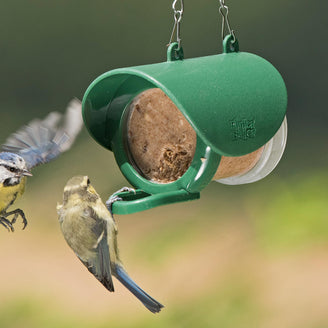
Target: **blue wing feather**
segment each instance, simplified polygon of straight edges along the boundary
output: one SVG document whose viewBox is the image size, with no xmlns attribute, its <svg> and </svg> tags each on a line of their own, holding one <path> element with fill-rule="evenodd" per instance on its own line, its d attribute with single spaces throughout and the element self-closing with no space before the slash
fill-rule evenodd
<svg viewBox="0 0 328 328">
<path fill-rule="evenodd" d="M 73 99 L 69 104 L 64 115 L 54 112 L 50 113 L 44 120 L 34 120 L 16 132 L 9 136 L 2 148 L 3 151 L 16 153 L 22 157 L 23 157 L 26 162 L 28 169 L 30 169 L 38 165 L 46 163 L 56 158 L 63 152 L 68 150 L 72 145 L 76 137 L 80 131 L 83 125 L 83 122 L 81 112 L 81 104 L 79 100 Z M 57 125 L 60 121 L 62 121 L 61 127 Z"/>
</svg>

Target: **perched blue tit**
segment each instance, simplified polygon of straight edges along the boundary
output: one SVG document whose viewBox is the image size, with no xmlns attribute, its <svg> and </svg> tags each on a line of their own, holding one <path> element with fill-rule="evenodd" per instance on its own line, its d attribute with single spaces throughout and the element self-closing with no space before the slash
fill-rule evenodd
<svg viewBox="0 0 328 328">
<path fill-rule="evenodd" d="M 114 292 L 114 287 L 112 279 L 112 275 L 117 279 L 144 304 L 144 306 L 154 313 L 158 313 L 164 306 L 143 291 L 129 276 L 125 270 L 120 259 L 117 241 L 118 230 L 113 217 L 90 182 L 88 176 L 77 176 L 70 179 L 64 188 L 63 201 L 63 205 L 57 205 L 60 225 L 62 232 L 66 241 L 81 261 L 87 268 L 109 291 Z"/>
<path fill-rule="evenodd" d="M 13 226 L 19 215 L 23 221 L 23 229 L 27 226 L 27 221 L 24 212 L 20 209 L 16 209 L 12 211 L 8 212 L 8 208 L 23 194 L 25 189 L 26 177 L 32 175 L 30 170 L 36 166 L 51 161 L 70 148 L 83 125 L 81 110 L 81 104 L 79 100 L 73 99 L 68 105 L 65 115 L 55 112 L 51 112 L 45 119 L 41 120 L 36 119 L 9 136 L 2 148 L 0 154 L 0 223 L 10 231 L 15 231 Z M 11 220 L 7 219 L 12 216 Z"/>
</svg>

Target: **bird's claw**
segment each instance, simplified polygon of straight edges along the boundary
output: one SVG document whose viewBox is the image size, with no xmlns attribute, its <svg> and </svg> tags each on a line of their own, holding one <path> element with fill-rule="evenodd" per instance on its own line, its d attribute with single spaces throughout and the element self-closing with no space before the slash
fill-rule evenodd
<svg viewBox="0 0 328 328">
<path fill-rule="evenodd" d="M 6 227 L 8 231 L 10 231 L 14 232 L 14 228 L 13 225 L 16 221 L 19 215 L 21 217 L 23 221 L 23 229 L 22 227 L 23 231 L 27 225 L 27 220 L 24 213 L 21 209 L 16 209 L 16 210 L 9 212 L 5 213 L 4 215 L 0 217 L 0 224 L 1 224 Z M 14 215 L 11 221 L 10 221 L 6 218 L 11 215 Z M 10 230 L 9 229 L 10 227 Z"/>
<path fill-rule="evenodd" d="M 115 192 L 112 196 L 113 196 L 119 193 L 124 192 L 131 192 L 136 193 L 136 190 L 134 188 L 126 187 L 122 187 L 122 188 Z"/>
<path fill-rule="evenodd" d="M 8 231 L 8 232 L 12 231 L 10 232 L 14 232 L 14 228 L 11 222 L 4 217 L 0 217 L 0 224 L 4 226 Z"/>
<path fill-rule="evenodd" d="M 16 210 L 10 213 L 14 214 L 14 216 L 12 220 L 11 219 L 11 224 L 14 224 L 16 221 L 19 215 L 20 216 L 21 216 L 23 222 L 23 226 L 22 230 L 24 230 L 27 225 L 27 220 L 23 211 L 19 209 Z"/>
<path fill-rule="evenodd" d="M 128 187 L 123 187 L 111 195 L 106 202 L 106 206 L 107 208 L 113 216 L 112 209 L 113 203 L 115 203 L 117 201 L 122 201 L 123 199 L 117 195 L 120 193 L 123 192 L 132 192 L 136 193 L 136 190 L 132 188 Z"/>
</svg>

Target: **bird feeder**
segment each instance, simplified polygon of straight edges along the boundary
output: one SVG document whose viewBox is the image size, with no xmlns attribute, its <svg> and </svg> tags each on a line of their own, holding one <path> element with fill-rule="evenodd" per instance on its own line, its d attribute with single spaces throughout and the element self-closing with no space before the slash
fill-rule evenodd
<svg viewBox="0 0 328 328">
<path fill-rule="evenodd" d="M 136 192 L 125 192 L 119 195 L 123 200 L 113 204 L 113 213 L 126 214 L 140 211 L 160 205 L 200 198 L 200 191 L 213 180 L 227 184 L 239 184 L 253 182 L 262 178 L 271 172 L 280 160 L 286 143 L 286 122 L 287 94 L 284 82 L 280 74 L 268 61 L 254 54 L 239 51 L 238 41 L 229 35 L 223 40 L 223 54 L 188 59 L 184 59 L 182 49 L 177 43 L 172 43 L 167 50 L 167 61 L 163 63 L 116 69 L 99 76 L 88 88 L 83 99 L 83 116 L 86 127 L 91 135 L 100 145 L 113 152 L 119 168 L 130 184 L 136 188 Z"/>
</svg>

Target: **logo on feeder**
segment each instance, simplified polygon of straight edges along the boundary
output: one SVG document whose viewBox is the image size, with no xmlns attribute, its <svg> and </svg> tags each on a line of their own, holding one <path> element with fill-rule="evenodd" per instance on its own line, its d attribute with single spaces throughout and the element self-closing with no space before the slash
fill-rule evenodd
<svg viewBox="0 0 328 328">
<path fill-rule="evenodd" d="M 232 140 L 234 141 L 241 140 L 247 140 L 256 136 L 255 120 L 241 119 L 243 120 L 235 120 L 231 121 Z"/>
</svg>

